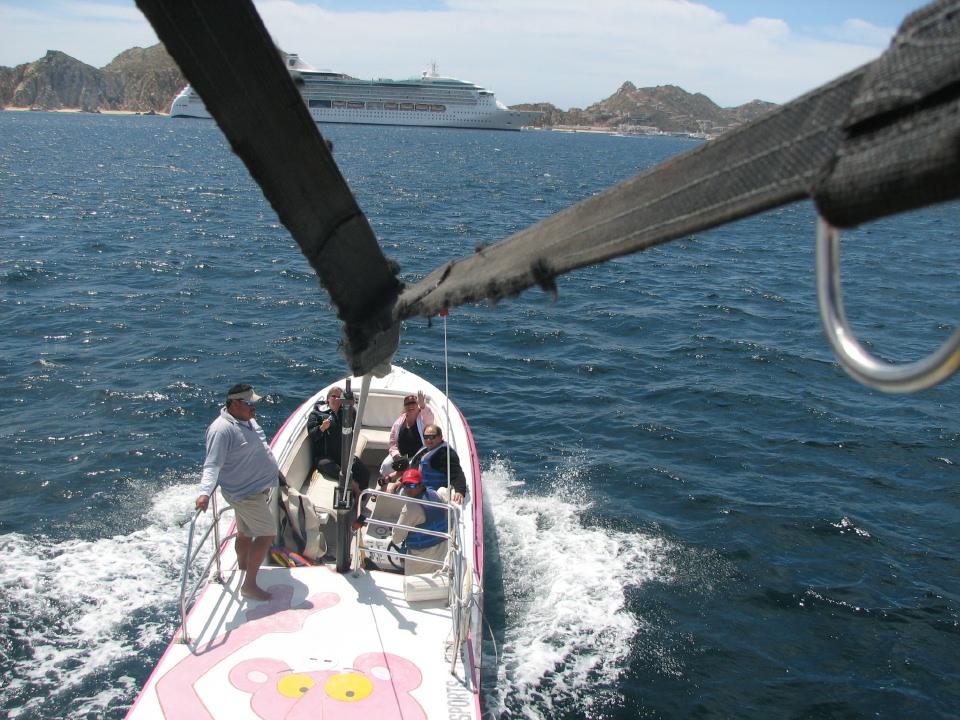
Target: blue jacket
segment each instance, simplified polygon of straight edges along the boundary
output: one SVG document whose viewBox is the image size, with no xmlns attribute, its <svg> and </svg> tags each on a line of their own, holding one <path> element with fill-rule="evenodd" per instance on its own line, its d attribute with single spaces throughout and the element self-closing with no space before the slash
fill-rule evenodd
<svg viewBox="0 0 960 720">
<path fill-rule="evenodd" d="M 418 527 L 437 532 L 448 532 L 448 512 L 445 508 L 423 505 L 422 508 L 426 517 L 425 522 L 417 526 Z M 409 532 L 403 545 L 411 549 L 420 549 L 434 546 L 444 541 L 442 537 L 416 532 Z M 422 498 L 434 502 L 443 502 L 436 492 L 428 488 L 424 492 Z"/>
<path fill-rule="evenodd" d="M 457 453 L 445 441 L 431 451 L 423 447 L 411 460 L 411 467 L 419 469 L 423 476 L 423 481 L 427 488 L 437 489 L 441 487 L 447 487 L 447 458 L 449 452 L 450 464 L 450 485 L 454 491 L 467 495 L 466 478 L 461 467 Z"/>
</svg>

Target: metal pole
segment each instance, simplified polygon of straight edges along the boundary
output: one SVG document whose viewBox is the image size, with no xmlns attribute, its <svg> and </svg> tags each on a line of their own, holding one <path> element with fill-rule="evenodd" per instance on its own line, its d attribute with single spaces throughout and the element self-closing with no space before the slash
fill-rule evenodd
<svg viewBox="0 0 960 720">
<path fill-rule="evenodd" d="M 347 377 L 342 402 L 342 415 L 341 466 L 335 500 L 336 519 L 337 525 L 336 570 L 341 573 L 349 571 L 351 563 L 350 550 L 354 500 L 351 480 L 352 470 L 353 437 L 355 421 L 354 396 L 351 387 L 351 379 Z"/>
</svg>

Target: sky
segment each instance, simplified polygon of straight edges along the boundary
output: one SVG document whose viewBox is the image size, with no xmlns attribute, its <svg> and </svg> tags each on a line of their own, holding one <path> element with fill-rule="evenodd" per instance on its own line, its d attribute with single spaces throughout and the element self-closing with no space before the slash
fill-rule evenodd
<svg viewBox="0 0 960 720">
<path fill-rule="evenodd" d="M 276 44 L 316 67 L 339 71 L 360 78 L 406 78 L 418 75 L 435 62 L 439 74 L 470 81 L 492 89 L 505 105 L 548 101 L 561 109 L 584 108 L 611 95 L 627 80 L 638 87 L 676 85 L 691 93 L 702 93 L 722 107 L 734 107 L 755 99 L 784 103 L 880 56 L 905 16 L 927 3 L 920 0 L 254 0 Z M 0 66 L 11 67 L 40 59 L 49 50 L 59 50 L 94 67 L 102 67 L 124 50 L 158 43 L 155 33 L 131 0 L 0 0 Z"/>
</svg>

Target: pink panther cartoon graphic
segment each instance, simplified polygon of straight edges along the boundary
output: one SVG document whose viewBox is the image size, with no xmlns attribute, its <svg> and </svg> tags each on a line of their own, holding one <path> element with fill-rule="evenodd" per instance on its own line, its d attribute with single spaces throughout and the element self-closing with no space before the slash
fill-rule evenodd
<svg viewBox="0 0 960 720">
<path fill-rule="evenodd" d="M 356 658 L 352 668 L 343 672 L 328 670 L 316 672 L 297 673 L 282 661 L 260 658 L 242 662 L 231 671 L 229 678 L 234 687 L 252 694 L 251 707 L 256 715 L 263 720 L 316 720 L 323 718 L 335 718 L 339 720 L 360 720 L 396 718 L 407 720 L 425 720 L 426 716 L 421 706 L 409 693 L 421 684 L 422 676 L 418 668 L 406 659 L 386 653 L 367 653 Z"/>
<path fill-rule="evenodd" d="M 251 708 L 262 720 L 287 720 L 333 718 L 340 720 L 403 718 L 407 720 L 426 720 L 424 709 L 409 693 L 420 685 L 423 675 L 412 662 L 394 655 L 375 652 L 359 655 L 350 669 L 297 672 L 282 661 L 274 658 L 258 658 L 240 662 L 229 671 L 229 681 L 238 690 L 251 693 Z M 209 671 L 227 661 L 235 652 L 268 633 L 291 633 L 300 630 L 308 617 L 339 603 L 339 597 L 332 593 L 319 593 L 296 607 L 290 608 L 292 590 L 287 586 L 272 586 L 273 600 L 249 611 L 246 623 L 211 641 L 181 661 L 157 682 L 156 691 L 164 716 L 168 718 L 188 718 L 192 720 L 212 720 L 211 712 L 197 690 L 197 682 Z"/>
</svg>

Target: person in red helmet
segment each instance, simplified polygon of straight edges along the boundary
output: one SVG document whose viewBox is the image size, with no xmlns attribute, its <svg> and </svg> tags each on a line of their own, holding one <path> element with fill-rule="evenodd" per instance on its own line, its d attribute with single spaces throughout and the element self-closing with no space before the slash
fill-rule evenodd
<svg viewBox="0 0 960 720">
<path fill-rule="evenodd" d="M 404 528 L 395 528 L 392 537 L 393 542 L 407 555 L 404 562 L 405 575 L 424 574 L 432 574 L 440 570 L 442 565 L 419 561 L 413 558 L 425 558 L 442 562 L 446 559 L 447 542 L 445 538 L 423 532 L 409 531 Z M 398 519 L 398 524 L 438 532 L 446 533 L 448 529 L 448 511 L 443 507 L 406 502 Z M 415 469 L 407 469 L 401 477 L 401 495 L 444 505 L 445 503 L 435 491 L 427 488 L 423 483 L 422 473 Z"/>
</svg>

